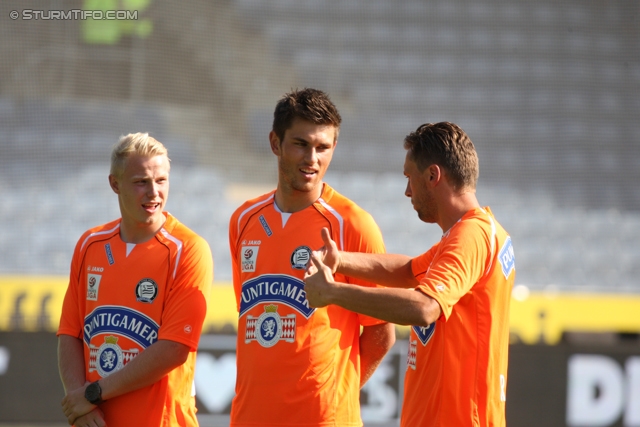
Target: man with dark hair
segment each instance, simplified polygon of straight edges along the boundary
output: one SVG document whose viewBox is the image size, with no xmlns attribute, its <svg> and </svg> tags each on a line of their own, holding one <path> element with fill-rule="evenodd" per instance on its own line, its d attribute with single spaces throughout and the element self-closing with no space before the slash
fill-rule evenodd
<svg viewBox="0 0 640 427">
<path fill-rule="evenodd" d="M 515 276 L 515 265 L 511 238 L 495 219 L 488 207 L 480 207 L 475 194 L 478 171 L 478 159 L 474 146 L 464 131 L 453 123 L 424 124 L 405 138 L 404 146 L 407 151 L 404 168 L 408 183 L 405 191 L 422 221 L 438 224 L 444 233 L 440 241 L 425 253 L 414 258 L 403 255 L 350 253 L 339 247 L 326 228 L 321 231 L 325 246 L 314 252 L 305 277 L 305 289 L 311 307 L 340 307 L 398 324 L 412 325 L 406 371 L 401 423 L 402 427 L 504 426 L 508 353 L 510 296 Z M 362 288 L 343 283 L 339 274 L 377 281 L 388 288 Z"/>
<path fill-rule="evenodd" d="M 233 266 L 233 280 L 239 314 L 237 350 L 237 372 L 236 395 L 232 403 L 231 426 L 361 426 L 359 390 L 371 375 L 395 340 L 394 326 L 335 306 L 317 309 L 310 307 L 305 295 L 303 277 L 312 248 L 322 246 L 320 230 L 325 227 L 341 248 L 350 251 L 383 253 L 384 246 L 380 230 L 369 214 L 322 181 L 336 147 L 341 119 L 337 109 L 325 93 L 314 88 L 287 93 L 277 104 L 269 138 L 271 149 L 278 160 L 278 184 L 275 190 L 244 203 L 232 216 L 229 228 L 230 247 Z M 361 287 L 374 287 L 375 284 L 339 275 L 340 280 Z"/>
</svg>

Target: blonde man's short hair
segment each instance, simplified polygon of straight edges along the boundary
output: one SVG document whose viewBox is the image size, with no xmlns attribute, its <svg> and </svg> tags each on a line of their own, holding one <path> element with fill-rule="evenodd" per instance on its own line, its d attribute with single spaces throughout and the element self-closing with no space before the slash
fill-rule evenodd
<svg viewBox="0 0 640 427">
<path fill-rule="evenodd" d="M 114 147 L 111 156 L 111 166 L 110 173 L 118 178 L 122 176 L 127 158 L 133 155 L 138 155 L 147 157 L 151 157 L 159 155 L 163 155 L 168 157 L 168 152 L 165 146 L 147 133 L 132 133 L 121 137 Z"/>
</svg>

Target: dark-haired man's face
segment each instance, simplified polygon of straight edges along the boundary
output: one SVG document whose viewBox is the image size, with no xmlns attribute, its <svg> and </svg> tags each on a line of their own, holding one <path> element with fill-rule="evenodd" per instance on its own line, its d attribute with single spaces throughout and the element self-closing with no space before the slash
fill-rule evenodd
<svg viewBox="0 0 640 427">
<path fill-rule="evenodd" d="M 311 196 L 314 200 L 320 196 L 322 180 L 331 161 L 336 143 L 336 127 L 332 125 L 320 125 L 301 119 L 295 119 L 290 128 L 285 131 L 284 137 L 281 141 L 272 133 L 271 138 L 271 149 L 278 158 L 279 180 L 279 187 L 287 194 L 295 195 L 296 192 L 315 193 Z"/>
<path fill-rule="evenodd" d="M 415 161 L 412 160 L 408 151 L 407 153 L 404 165 L 404 174 L 407 179 L 407 186 L 405 190 L 405 195 L 410 198 L 414 209 L 417 213 L 419 218 L 424 222 L 429 223 L 436 223 L 438 219 L 438 213 L 436 199 L 432 189 L 426 184 L 429 179 L 428 170 L 420 171 Z"/>
</svg>

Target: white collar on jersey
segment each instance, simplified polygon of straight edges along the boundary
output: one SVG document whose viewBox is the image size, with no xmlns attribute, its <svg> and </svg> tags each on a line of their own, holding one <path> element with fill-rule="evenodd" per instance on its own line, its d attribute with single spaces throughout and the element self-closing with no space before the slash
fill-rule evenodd
<svg viewBox="0 0 640 427">
<path fill-rule="evenodd" d="M 126 258 L 129 255 L 136 245 L 135 243 L 126 243 Z"/>
<path fill-rule="evenodd" d="M 275 202 L 275 197 L 273 205 L 276 211 L 280 213 L 281 215 L 282 223 L 282 227 L 284 228 L 286 223 L 292 214 L 293 213 L 286 213 L 281 211 Z"/>
</svg>

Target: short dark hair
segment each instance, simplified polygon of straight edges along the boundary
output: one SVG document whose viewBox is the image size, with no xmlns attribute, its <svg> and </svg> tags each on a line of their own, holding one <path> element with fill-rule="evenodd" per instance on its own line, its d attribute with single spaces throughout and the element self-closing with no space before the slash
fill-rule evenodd
<svg viewBox="0 0 640 427">
<path fill-rule="evenodd" d="M 287 129 L 291 128 L 293 121 L 298 118 L 317 124 L 326 125 L 332 125 L 336 127 L 336 139 L 341 122 L 341 117 L 336 107 L 327 94 L 320 90 L 311 88 L 305 88 L 301 90 L 294 90 L 284 95 L 278 102 L 275 108 L 272 130 L 282 142 Z"/>
<path fill-rule="evenodd" d="M 429 166 L 435 164 L 443 168 L 447 174 L 452 185 L 458 190 L 466 188 L 475 189 L 479 174 L 478 156 L 472 141 L 464 131 L 457 125 L 449 122 L 427 123 L 422 125 L 405 137 L 404 147 L 409 153 L 409 158 L 416 163 L 419 170 L 423 171 Z"/>
</svg>

